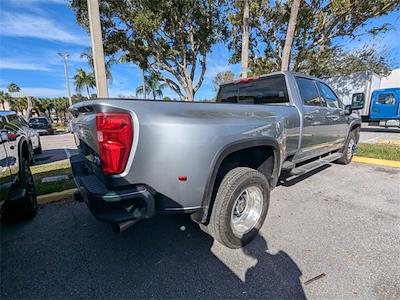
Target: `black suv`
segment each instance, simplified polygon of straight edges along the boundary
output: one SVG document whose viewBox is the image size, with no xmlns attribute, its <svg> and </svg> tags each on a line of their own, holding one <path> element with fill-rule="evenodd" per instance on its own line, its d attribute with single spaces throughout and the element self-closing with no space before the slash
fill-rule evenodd
<svg viewBox="0 0 400 300">
<path fill-rule="evenodd" d="M 54 130 L 50 121 L 47 117 L 34 117 L 29 119 L 29 127 L 33 128 L 34 129 L 40 134 L 54 134 Z"/>
<path fill-rule="evenodd" d="M 0 212 L 4 211 L 7 218 L 16 219 L 31 218 L 35 216 L 37 212 L 37 200 L 34 186 L 33 177 L 30 170 L 30 163 L 31 158 L 29 142 L 28 138 L 23 130 L 8 120 L 16 116 L 15 112 L 7 111 L 1 111 L 0 114 Z"/>
</svg>

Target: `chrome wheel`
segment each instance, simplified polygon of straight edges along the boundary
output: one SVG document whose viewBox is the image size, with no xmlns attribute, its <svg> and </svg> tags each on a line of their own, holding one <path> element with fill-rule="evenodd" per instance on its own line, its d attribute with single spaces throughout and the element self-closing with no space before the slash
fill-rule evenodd
<svg viewBox="0 0 400 300">
<path fill-rule="evenodd" d="M 347 150 L 347 158 L 349 161 L 352 157 L 355 151 L 356 147 L 356 145 L 353 139 L 354 138 L 351 138 L 348 145 Z"/>
<path fill-rule="evenodd" d="M 233 206 L 231 217 L 231 226 L 234 232 L 243 235 L 251 231 L 255 226 L 259 220 L 262 212 L 263 206 L 263 195 L 262 191 L 259 187 L 255 186 L 250 186 L 244 190 L 236 200 Z"/>
</svg>

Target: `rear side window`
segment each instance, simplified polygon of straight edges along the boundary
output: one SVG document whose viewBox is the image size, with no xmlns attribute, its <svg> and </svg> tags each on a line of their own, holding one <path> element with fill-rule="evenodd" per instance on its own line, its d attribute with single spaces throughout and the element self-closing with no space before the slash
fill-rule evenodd
<svg viewBox="0 0 400 300">
<path fill-rule="evenodd" d="M 390 93 L 388 94 L 380 94 L 378 97 L 378 103 L 383 104 L 390 105 L 394 105 L 396 103 L 396 99 L 394 95 L 395 94 Z"/>
<path fill-rule="evenodd" d="M 325 103 L 322 102 L 319 96 L 319 94 L 316 85 L 314 81 L 310 79 L 298 77 L 296 77 L 297 84 L 300 92 L 301 97 L 303 101 L 304 105 L 311 106 L 325 106 Z"/>
<path fill-rule="evenodd" d="M 337 97 L 331 89 L 325 84 L 321 82 L 319 82 L 317 83 L 320 93 L 321 97 L 324 99 L 328 107 L 335 108 L 339 108 L 339 101 Z"/>
<path fill-rule="evenodd" d="M 246 83 L 235 83 L 223 86 L 222 86 L 217 99 L 217 102 L 225 102 L 247 104 L 257 104 L 280 103 L 289 102 L 285 79 L 284 75 L 275 75 L 259 79 Z"/>
</svg>

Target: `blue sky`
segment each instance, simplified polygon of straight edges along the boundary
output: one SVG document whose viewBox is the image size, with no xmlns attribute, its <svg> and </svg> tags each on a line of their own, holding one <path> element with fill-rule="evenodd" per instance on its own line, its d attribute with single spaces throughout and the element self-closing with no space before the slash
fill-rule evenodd
<svg viewBox="0 0 400 300">
<path fill-rule="evenodd" d="M 85 60 L 80 60 L 80 55 L 85 48 L 90 46 L 90 40 L 86 31 L 76 24 L 74 14 L 67 5 L 66 0 L 0 0 L 0 89 L 4 89 L 11 82 L 18 84 L 21 88 L 24 94 L 39 97 L 54 97 L 66 95 L 62 60 L 57 56 L 57 52 L 65 52 L 70 54 L 68 66 L 70 79 L 74 74 L 76 69 L 81 67 L 90 70 Z M 389 48 L 394 66 L 399 67 L 400 63 L 400 15 L 398 11 L 387 16 L 375 19 L 369 23 L 367 27 L 388 22 L 394 26 L 394 30 L 372 40 L 366 36 L 359 41 L 339 41 L 349 49 L 356 49 L 367 43 L 373 43 L 381 50 L 385 45 Z M 196 99 L 212 98 L 215 94 L 211 81 L 217 72 L 231 70 L 236 74 L 240 74 L 240 65 L 228 65 L 229 51 L 222 45 L 215 45 L 208 57 L 206 77 L 202 86 L 196 95 Z M 134 95 L 137 87 L 141 85 L 140 70 L 137 66 L 130 64 L 112 66 L 113 82 L 109 87 L 109 96 Z M 163 94 L 172 98 L 178 97 L 172 90 L 166 89 Z"/>
</svg>

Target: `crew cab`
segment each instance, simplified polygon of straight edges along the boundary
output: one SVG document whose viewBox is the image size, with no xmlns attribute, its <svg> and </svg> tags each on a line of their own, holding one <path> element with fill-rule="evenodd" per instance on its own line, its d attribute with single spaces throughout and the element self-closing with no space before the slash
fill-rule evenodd
<svg viewBox="0 0 400 300">
<path fill-rule="evenodd" d="M 31 154 L 30 150 L 29 139 L 21 129 L 14 123 L 18 121 L 17 113 L 10 111 L 1 111 L 0 114 L 0 210 L 2 217 L 4 212 L 6 219 L 25 219 L 34 217 L 37 212 L 37 202 L 33 178 L 30 169 Z"/>
<path fill-rule="evenodd" d="M 80 153 L 70 158 L 75 180 L 81 197 L 98 220 L 112 224 L 116 231 L 121 231 L 140 220 L 162 213 L 186 213 L 219 242 L 230 248 L 238 248 L 248 243 L 257 233 L 267 215 L 271 191 L 277 184 L 281 173 L 286 172 L 298 176 L 333 161 L 348 165 L 356 149 L 361 122 L 360 118 L 352 114 L 353 110 L 362 108 L 362 103 L 345 107 L 332 89 L 319 79 L 291 72 L 278 72 L 267 75 L 232 82 L 221 86 L 215 103 L 141 100 L 101 99 L 81 102 L 69 107 L 73 117 L 74 134 Z"/>
</svg>

